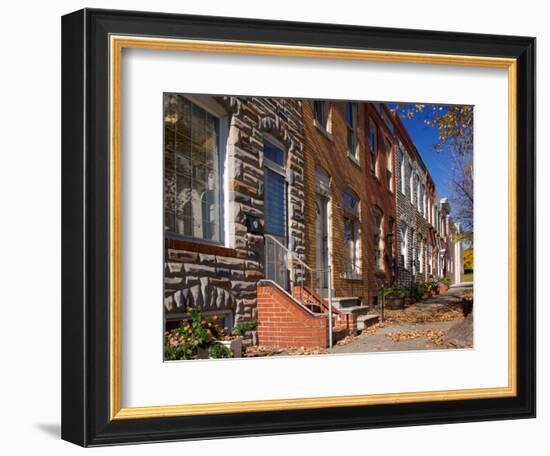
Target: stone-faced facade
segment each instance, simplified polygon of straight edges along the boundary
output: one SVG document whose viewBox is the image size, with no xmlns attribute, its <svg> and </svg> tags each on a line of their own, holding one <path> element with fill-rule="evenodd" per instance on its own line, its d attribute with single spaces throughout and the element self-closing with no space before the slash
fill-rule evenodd
<svg viewBox="0 0 550 456">
<path fill-rule="evenodd" d="M 415 245 L 417 214 L 415 180 L 417 176 L 417 153 L 415 145 L 398 117 L 394 114 L 393 119 L 395 127 L 397 144 L 396 153 L 396 241 L 398 248 L 397 264 L 398 274 L 398 286 L 402 288 L 410 288 L 416 279 L 415 274 Z"/>
<path fill-rule="evenodd" d="M 456 248 L 453 244 L 460 241 L 452 236 L 456 228 L 451 219 L 451 207 L 446 199 L 439 199 L 433 180 L 406 129 L 396 113 L 391 114 L 397 144 L 396 159 L 396 208 L 398 257 L 397 268 L 398 286 L 404 288 L 412 288 L 423 282 L 437 280 L 443 277 L 456 278 L 453 272 L 456 266 L 455 256 Z"/>
<path fill-rule="evenodd" d="M 304 217 L 303 126 L 301 101 L 289 99 L 191 96 L 166 94 L 165 101 L 165 313 L 167 322 L 180 320 L 188 307 L 198 307 L 222 317 L 228 327 L 257 318 L 257 282 L 264 277 L 264 233 L 272 231 L 301 256 L 305 254 Z M 273 216 L 265 216 L 268 209 Z"/>
</svg>

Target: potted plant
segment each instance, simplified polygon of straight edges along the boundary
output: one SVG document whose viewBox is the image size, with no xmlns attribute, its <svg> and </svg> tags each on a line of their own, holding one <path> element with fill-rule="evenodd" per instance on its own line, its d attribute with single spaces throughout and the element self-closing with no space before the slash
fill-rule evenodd
<svg viewBox="0 0 550 456">
<path fill-rule="evenodd" d="M 384 289 L 385 307 L 386 308 L 391 310 L 402 309 L 404 308 L 404 299 L 405 293 L 403 289 L 399 288 L 395 288 L 391 287 L 393 288 L 388 288 Z"/>
<path fill-rule="evenodd" d="M 440 279 L 438 289 L 439 294 L 443 294 L 447 292 L 451 283 L 451 280 L 447 277 L 442 277 L 444 278 Z"/>
<path fill-rule="evenodd" d="M 436 280 L 432 280 L 429 284 L 429 291 L 431 296 L 436 296 L 434 295 L 438 294 L 438 290 L 439 282 Z"/>
<path fill-rule="evenodd" d="M 423 300 L 428 299 L 431 295 L 430 291 L 431 287 L 431 285 L 429 282 L 425 282 L 420 285 L 420 298 Z"/>
<path fill-rule="evenodd" d="M 258 325 L 256 321 L 249 321 L 243 322 L 237 324 L 229 335 L 219 342 L 233 352 L 235 357 L 242 357 L 243 338 L 247 332 L 252 331 L 256 329 Z"/>
</svg>

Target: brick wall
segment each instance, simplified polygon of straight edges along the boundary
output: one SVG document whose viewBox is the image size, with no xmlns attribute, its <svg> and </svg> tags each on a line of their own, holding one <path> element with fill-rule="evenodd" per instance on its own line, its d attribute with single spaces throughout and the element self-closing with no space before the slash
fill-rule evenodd
<svg viewBox="0 0 550 456">
<path fill-rule="evenodd" d="M 378 104 L 367 103 L 364 105 L 365 111 L 365 138 L 368 152 L 366 156 L 367 165 L 365 171 L 367 201 L 369 209 L 367 224 L 367 248 L 369 255 L 367 259 L 369 282 L 369 302 L 374 305 L 374 299 L 381 287 L 391 287 L 396 280 L 395 257 L 397 253 L 395 239 L 396 201 L 395 192 L 396 188 L 395 171 L 396 166 L 395 157 L 396 146 L 392 126 L 381 116 L 385 106 Z M 384 245 L 383 254 L 383 269 L 379 268 L 375 261 L 374 254 L 375 247 L 374 240 L 373 211 L 376 207 L 382 213 L 382 241 Z M 368 133 L 370 120 L 376 125 L 378 150 L 377 157 L 377 166 L 376 173 L 371 172 L 371 155 L 368 146 Z M 394 226 L 393 230 L 394 236 L 391 251 L 387 241 L 387 236 L 390 231 L 390 219 L 394 219 Z M 386 173 L 388 162 L 392 173 L 391 188 L 389 191 L 386 182 Z M 385 141 L 389 146 L 389 152 L 384 148 Z"/>
<path fill-rule="evenodd" d="M 268 285 L 257 287 L 258 329 L 258 344 L 266 346 L 287 346 L 328 347 L 328 323 L 326 315 L 313 313 L 308 311 L 294 300 L 277 288 Z"/>
<path fill-rule="evenodd" d="M 312 268 L 316 268 L 317 261 L 316 240 L 316 169 L 321 169 L 329 176 L 330 182 L 328 207 L 329 219 L 329 263 L 333 269 L 332 282 L 335 296 L 357 296 L 363 298 L 363 303 L 368 303 L 368 278 L 366 273 L 369 254 L 367 247 L 367 224 L 370 220 L 366 197 L 365 174 L 367 170 L 365 150 L 364 113 L 363 109 L 358 109 L 358 161 L 349 157 L 347 149 L 347 133 L 344 115 L 345 102 L 330 102 L 328 133 L 314 125 L 312 100 L 303 100 L 303 114 L 305 133 L 304 163 L 305 203 L 305 224 L 306 254 L 307 262 Z M 347 278 L 344 273 L 344 225 L 343 192 L 348 189 L 352 191 L 360 198 L 360 232 L 362 277 L 354 280 Z"/>
</svg>

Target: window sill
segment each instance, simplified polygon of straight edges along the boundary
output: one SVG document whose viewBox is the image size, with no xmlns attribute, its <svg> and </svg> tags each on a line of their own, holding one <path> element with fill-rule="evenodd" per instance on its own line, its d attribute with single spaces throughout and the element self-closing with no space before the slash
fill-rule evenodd
<svg viewBox="0 0 550 456">
<path fill-rule="evenodd" d="M 226 247 L 220 244 L 209 243 L 198 240 L 191 240 L 178 238 L 177 235 L 170 236 L 170 233 L 165 233 L 165 247 L 173 249 L 184 250 L 201 253 L 225 256 L 231 257 L 236 255 L 236 249 Z"/>
<path fill-rule="evenodd" d="M 363 276 L 359 274 L 355 274 L 349 273 L 344 272 L 342 275 L 345 280 L 349 281 L 353 281 L 362 282 L 363 280 Z"/>
<path fill-rule="evenodd" d="M 347 152 L 347 156 L 352 163 L 358 167 L 361 168 L 361 164 L 358 158 L 351 154 L 349 150 Z"/>
<path fill-rule="evenodd" d="M 325 137 L 331 141 L 334 141 L 333 135 L 322 125 L 316 120 L 314 118 L 313 123 L 314 127 L 316 127 Z"/>
</svg>

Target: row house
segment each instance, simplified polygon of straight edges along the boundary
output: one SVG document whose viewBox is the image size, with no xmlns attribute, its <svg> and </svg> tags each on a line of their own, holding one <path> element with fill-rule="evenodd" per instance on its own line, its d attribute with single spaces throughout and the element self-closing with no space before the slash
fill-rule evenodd
<svg viewBox="0 0 550 456">
<path fill-rule="evenodd" d="M 166 327 L 186 317 L 188 307 L 199 307 L 206 315 L 214 314 L 220 317 L 226 327 L 230 328 L 239 323 L 258 320 L 257 289 L 259 280 L 264 279 L 268 266 L 265 255 L 264 239 L 267 234 L 293 251 L 299 257 L 305 254 L 304 221 L 303 129 L 301 100 L 289 99 L 194 96 L 175 94 L 164 94 L 164 221 L 165 243 L 164 304 Z"/>
<path fill-rule="evenodd" d="M 394 112 L 391 116 L 395 129 L 397 145 L 397 163 L 396 178 L 398 185 L 396 196 L 397 240 L 399 251 L 397 259 L 397 286 L 405 288 L 412 288 L 421 283 L 432 281 L 447 277 L 454 282 L 460 282 L 462 270 L 462 246 L 458 235 L 459 227 L 452 222 L 450 205 L 447 199 L 439 199 L 435 185 L 417 149 L 398 115 Z M 456 249 L 454 244 L 459 244 Z"/>
<path fill-rule="evenodd" d="M 164 98 L 164 228 L 165 235 L 164 312 L 167 329 L 187 316 L 189 308 L 199 308 L 207 315 L 217 315 L 228 329 L 245 322 L 258 322 L 258 330 L 249 332 L 249 342 L 270 345 L 326 346 L 334 335 L 354 334 L 376 320 L 375 309 L 382 289 L 393 286 L 410 287 L 415 283 L 455 273 L 459 268 L 453 235 L 457 228 L 451 223 L 449 202 L 437 198 L 435 184 L 400 119 L 382 103 L 254 97 L 199 96 L 165 93 Z M 328 321 L 329 309 L 334 319 Z"/>
</svg>

